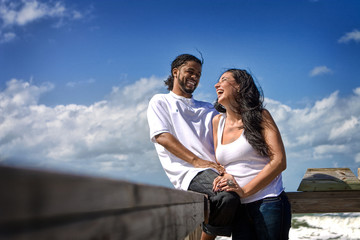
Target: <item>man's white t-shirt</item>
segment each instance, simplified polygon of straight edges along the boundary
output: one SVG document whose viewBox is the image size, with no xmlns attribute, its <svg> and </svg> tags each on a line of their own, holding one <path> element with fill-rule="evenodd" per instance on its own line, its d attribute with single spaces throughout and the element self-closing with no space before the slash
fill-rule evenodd
<svg viewBox="0 0 360 240">
<path fill-rule="evenodd" d="M 150 129 L 150 137 L 155 146 L 157 152 L 162 165 L 168 177 L 176 189 L 180 189 L 187 190 L 192 179 L 200 172 L 207 168 L 197 168 L 172 154 L 161 145 L 156 142 L 155 136 L 161 133 L 170 133 L 175 137 L 189 150 L 200 158 L 206 160 L 215 162 L 213 142 L 212 121 L 213 117 L 218 114 L 211 103 L 199 101 L 192 98 L 187 98 L 179 96 L 172 92 L 165 94 L 157 94 L 153 96 L 149 103 L 147 114 L 148 121 Z"/>
</svg>

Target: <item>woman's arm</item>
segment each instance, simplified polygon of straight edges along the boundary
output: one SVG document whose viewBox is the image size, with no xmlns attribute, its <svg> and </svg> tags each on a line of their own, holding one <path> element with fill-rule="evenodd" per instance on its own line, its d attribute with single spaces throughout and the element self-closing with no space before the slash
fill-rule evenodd
<svg viewBox="0 0 360 240">
<path fill-rule="evenodd" d="M 217 144 L 217 134 L 218 126 L 221 114 L 219 114 L 215 116 L 212 121 L 213 130 L 213 134 L 214 148 L 214 152 L 216 152 Z"/>
</svg>

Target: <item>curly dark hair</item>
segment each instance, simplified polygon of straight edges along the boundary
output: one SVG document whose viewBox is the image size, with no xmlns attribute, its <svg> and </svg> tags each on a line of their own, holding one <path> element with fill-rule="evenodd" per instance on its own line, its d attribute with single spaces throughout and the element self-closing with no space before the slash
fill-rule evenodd
<svg viewBox="0 0 360 240">
<path fill-rule="evenodd" d="M 194 56 L 189 54 L 184 54 L 177 56 L 173 61 L 171 65 L 171 74 L 164 82 L 167 87 L 167 88 L 170 92 L 173 88 L 174 79 L 173 76 L 172 72 L 174 68 L 178 68 L 182 65 L 189 61 L 193 61 L 198 63 L 202 66 L 204 62 L 203 58 L 201 56 L 202 60 L 201 60 Z"/>
<path fill-rule="evenodd" d="M 254 81 L 252 76 L 245 70 L 237 69 L 229 69 L 223 73 L 228 72 L 232 74 L 237 83 L 241 88 L 235 92 L 235 101 L 232 106 L 235 111 L 236 112 L 241 115 L 242 120 L 243 124 L 244 134 L 247 140 L 254 149 L 262 156 L 270 156 L 271 152 L 268 145 L 266 143 L 264 137 L 262 133 L 263 128 L 262 125 L 263 120 L 262 115 L 262 111 L 265 109 L 263 105 L 263 99 L 264 101 L 263 93 L 261 87 L 257 87 Z M 215 107 L 219 112 L 226 112 L 226 109 L 220 104 L 216 100 Z"/>
</svg>

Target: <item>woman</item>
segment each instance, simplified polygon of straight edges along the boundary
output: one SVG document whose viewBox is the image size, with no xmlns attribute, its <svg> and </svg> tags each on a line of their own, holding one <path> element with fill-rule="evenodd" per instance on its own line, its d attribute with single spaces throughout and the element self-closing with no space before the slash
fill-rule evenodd
<svg viewBox="0 0 360 240">
<path fill-rule="evenodd" d="M 237 222 L 233 228 L 233 239 L 272 239 L 276 240 L 287 239 L 291 223 L 291 213 L 289 201 L 284 191 L 281 174 L 286 168 L 286 154 L 279 130 L 270 114 L 263 106 L 263 96 L 256 86 L 251 75 L 244 70 L 236 69 L 228 69 L 220 78 L 219 82 L 215 86 L 218 98 L 217 110 L 222 113 L 213 118 L 213 125 L 214 141 L 217 161 L 226 168 L 226 175 L 217 177 L 214 181 L 214 191 L 234 191 L 240 196 L 242 206 L 237 218 Z"/>
</svg>

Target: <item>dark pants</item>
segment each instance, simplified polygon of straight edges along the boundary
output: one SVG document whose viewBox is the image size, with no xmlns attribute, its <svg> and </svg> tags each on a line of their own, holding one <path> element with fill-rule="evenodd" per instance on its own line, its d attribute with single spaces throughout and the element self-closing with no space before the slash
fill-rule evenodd
<svg viewBox="0 0 360 240">
<path fill-rule="evenodd" d="M 234 223 L 232 239 L 235 240 L 287 240 L 291 224 L 291 207 L 286 194 L 283 192 L 277 197 L 271 197 L 250 203 L 241 205 L 238 209 L 237 221 Z"/>
<path fill-rule="evenodd" d="M 208 223 L 203 223 L 202 227 L 204 232 L 211 235 L 224 236 L 231 236 L 231 232 L 234 220 L 235 220 L 237 209 L 240 205 L 240 198 L 236 193 L 232 192 L 219 192 L 215 193 L 212 189 L 214 179 L 219 175 L 212 170 L 208 169 L 200 173 L 194 177 L 189 186 L 188 190 L 197 192 L 207 194 L 210 204 L 210 214 Z"/>
</svg>

